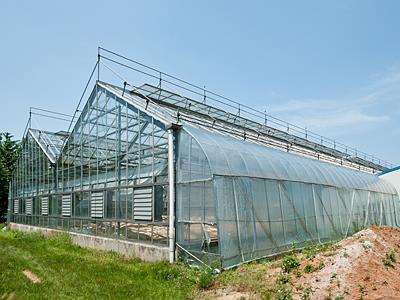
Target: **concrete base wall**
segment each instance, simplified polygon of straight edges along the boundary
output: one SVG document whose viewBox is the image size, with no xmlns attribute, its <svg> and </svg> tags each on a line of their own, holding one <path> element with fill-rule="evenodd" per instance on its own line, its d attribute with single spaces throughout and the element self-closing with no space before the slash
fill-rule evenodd
<svg viewBox="0 0 400 300">
<path fill-rule="evenodd" d="M 9 223 L 9 227 L 12 229 L 28 232 L 40 232 L 46 235 L 52 235 L 60 233 L 66 233 L 70 235 L 73 243 L 82 247 L 115 252 L 128 256 L 132 256 L 137 257 L 143 261 L 152 262 L 167 260 L 169 260 L 168 247 L 159 246 L 131 241 L 121 240 L 104 237 L 89 235 L 80 233 L 63 231 L 54 229 L 40 227 L 15 223 Z"/>
</svg>

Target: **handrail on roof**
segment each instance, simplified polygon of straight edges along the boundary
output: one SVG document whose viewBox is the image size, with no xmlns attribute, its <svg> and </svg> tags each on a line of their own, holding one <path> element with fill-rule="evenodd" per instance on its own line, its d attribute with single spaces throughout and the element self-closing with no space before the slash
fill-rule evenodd
<svg viewBox="0 0 400 300">
<path fill-rule="evenodd" d="M 128 69 L 159 81 L 160 87 L 162 83 L 166 83 L 175 87 L 194 94 L 201 97 L 206 101 L 210 101 L 223 106 L 229 109 L 237 110 L 238 115 L 244 114 L 258 119 L 258 122 L 262 121 L 278 127 L 278 129 L 284 129 L 289 133 L 305 139 L 333 149 L 338 150 L 352 156 L 374 163 L 381 165 L 387 168 L 392 168 L 393 164 L 352 147 L 348 146 L 333 139 L 325 137 L 321 135 L 309 130 L 272 116 L 234 100 L 211 91 L 205 88 L 164 72 L 160 70 L 137 61 L 102 47 L 98 47 L 98 59 L 103 59 L 112 63 Z M 136 65 L 131 67 L 127 62 Z"/>
<path fill-rule="evenodd" d="M 341 143 L 313 132 L 309 130 L 282 120 L 241 103 L 194 84 L 132 59 L 102 47 L 98 47 L 98 59 L 90 75 L 73 116 L 62 114 L 58 114 L 58 118 L 70 122 L 67 133 L 71 134 L 74 122 L 76 121 L 80 106 L 83 99 L 86 94 L 88 87 L 97 69 L 97 81 L 100 81 L 100 65 L 103 65 L 112 71 L 112 69 L 105 65 L 102 59 L 150 78 L 155 79 L 159 82 L 159 88 L 161 89 L 163 83 L 193 94 L 201 98 L 203 103 L 211 102 L 211 107 L 248 119 L 275 129 L 306 141 L 343 153 L 350 159 L 367 162 L 371 165 L 379 165 L 387 169 L 394 168 L 393 164 Z M 32 114 L 40 115 L 52 113 L 52 111 L 40 109 L 33 113 L 31 107 L 30 116 L 24 134 L 30 125 Z M 127 85 L 134 87 L 136 85 L 130 84 L 115 72 L 113 72 L 119 79 L 124 81 L 124 90 Z M 68 121 L 65 117 L 70 118 Z M 202 101 L 194 100 L 198 102 Z"/>
</svg>

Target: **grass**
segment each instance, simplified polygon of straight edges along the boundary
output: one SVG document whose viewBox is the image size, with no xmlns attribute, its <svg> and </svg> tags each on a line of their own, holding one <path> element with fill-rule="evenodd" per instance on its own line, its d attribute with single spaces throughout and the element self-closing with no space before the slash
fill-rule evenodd
<svg viewBox="0 0 400 300">
<path fill-rule="evenodd" d="M 217 289 L 227 289 L 247 293 L 250 298 L 254 295 L 261 299 L 271 299 L 290 300 L 296 289 L 294 281 L 305 273 L 324 268 L 323 264 L 313 266 L 309 262 L 303 270 L 299 268 L 301 262 L 312 260 L 318 254 L 324 255 L 335 251 L 337 246 L 333 244 L 323 245 L 311 245 L 297 254 L 293 251 L 287 255 L 279 258 L 262 260 L 241 265 L 237 268 L 225 271 L 215 277 L 204 271 L 196 271 L 180 264 L 156 263 L 145 263 L 136 259 L 123 257 L 115 253 L 85 249 L 72 244 L 68 235 L 58 235 L 51 238 L 46 238 L 38 234 L 30 234 L 14 231 L 0 232 L 0 300 L 7 299 L 162 299 L 211 299 Z M 28 269 L 43 281 L 35 285 L 21 272 Z M 305 289 L 301 299 L 310 299 L 312 291 Z M 394 258 L 394 254 L 388 253 L 388 257 Z"/>
<path fill-rule="evenodd" d="M 238 291 L 255 293 L 262 299 L 276 299 L 272 297 L 276 295 L 275 286 L 277 285 L 276 280 L 279 275 L 278 269 L 279 271 L 280 261 L 265 261 L 263 262 L 255 262 L 244 264 L 235 269 L 227 270 L 221 273 L 215 280 L 214 286 L 218 288 L 231 289 Z M 266 271 L 272 269 L 277 270 L 276 276 L 266 277 Z M 203 298 L 207 299 L 209 298 L 205 297 Z"/>
<path fill-rule="evenodd" d="M 157 263 L 146 263 L 134 259 L 126 258 L 114 253 L 84 249 L 72 244 L 67 235 L 58 235 L 51 238 L 46 238 L 38 234 L 30 234 L 13 231 L 0 232 L 0 299 L 140 299 L 181 299 L 190 298 L 200 285 L 210 285 L 210 278 L 199 280 L 204 275 L 179 264 L 171 265 L 165 262 Z M 41 283 L 34 284 L 21 272 L 26 269 L 32 272 L 41 279 Z"/>
</svg>

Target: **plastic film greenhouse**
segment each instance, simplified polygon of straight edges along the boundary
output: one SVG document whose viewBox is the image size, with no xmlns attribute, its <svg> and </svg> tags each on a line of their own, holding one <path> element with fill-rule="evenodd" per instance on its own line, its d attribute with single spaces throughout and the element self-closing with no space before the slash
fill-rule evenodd
<svg viewBox="0 0 400 300">
<path fill-rule="evenodd" d="M 63 230 L 77 234 L 155 246 L 165 254 L 162 258 L 174 261 L 178 255 L 187 260 L 210 264 L 217 261 L 224 268 L 286 251 L 294 246 L 301 247 L 313 242 L 322 243 L 343 238 L 373 224 L 399 227 L 400 208 L 398 192 L 392 184 L 377 175 L 392 168 L 389 163 L 285 122 L 221 96 L 104 49 L 99 49 L 98 61 L 90 80 L 74 115 L 63 131 L 34 128 L 29 120 L 23 140 L 21 153 L 12 177 L 9 202 L 9 222 L 41 228 Z M 104 81 L 100 77 L 100 69 L 116 78 Z M 132 76 L 127 79 L 117 71 L 118 67 L 131 72 Z"/>
</svg>

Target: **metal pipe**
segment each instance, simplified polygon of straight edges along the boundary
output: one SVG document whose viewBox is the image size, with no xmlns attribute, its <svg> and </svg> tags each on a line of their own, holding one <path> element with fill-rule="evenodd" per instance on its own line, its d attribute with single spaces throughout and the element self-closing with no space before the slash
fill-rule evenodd
<svg viewBox="0 0 400 300">
<path fill-rule="evenodd" d="M 173 138 L 174 132 L 172 128 L 168 128 L 168 166 L 169 188 L 169 263 L 173 263 L 175 259 L 175 181 L 174 158 L 174 149 Z"/>
</svg>

